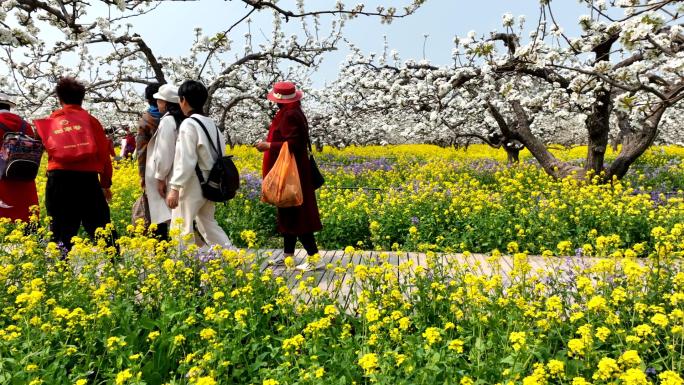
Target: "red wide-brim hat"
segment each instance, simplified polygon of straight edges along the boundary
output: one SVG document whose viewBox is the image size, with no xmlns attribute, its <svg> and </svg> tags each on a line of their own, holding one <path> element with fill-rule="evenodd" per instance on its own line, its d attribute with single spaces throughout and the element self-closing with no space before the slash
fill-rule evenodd
<svg viewBox="0 0 684 385">
<path fill-rule="evenodd" d="M 278 82 L 274 84 L 272 91 L 268 93 L 267 98 L 269 100 L 276 103 L 292 103 L 301 100 L 303 96 L 303 92 L 296 89 L 295 83 L 289 82 Z"/>
</svg>

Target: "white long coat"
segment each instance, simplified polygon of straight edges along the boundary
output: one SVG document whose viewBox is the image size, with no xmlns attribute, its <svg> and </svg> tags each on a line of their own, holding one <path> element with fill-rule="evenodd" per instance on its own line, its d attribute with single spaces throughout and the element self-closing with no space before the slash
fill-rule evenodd
<svg viewBox="0 0 684 385">
<path fill-rule="evenodd" d="M 168 184 L 172 175 L 176 142 L 178 134 L 175 119 L 167 113 L 161 119 L 157 129 L 148 143 L 145 174 L 145 190 L 148 200 L 150 211 L 151 223 L 157 224 L 166 222 L 171 219 L 171 210 L 167 205 L 164 197 L 160 195 L 157 189 L 157 180 L 165 180 Z M 167 191 L 169 187 L 167 184 Z"/>
</svg>

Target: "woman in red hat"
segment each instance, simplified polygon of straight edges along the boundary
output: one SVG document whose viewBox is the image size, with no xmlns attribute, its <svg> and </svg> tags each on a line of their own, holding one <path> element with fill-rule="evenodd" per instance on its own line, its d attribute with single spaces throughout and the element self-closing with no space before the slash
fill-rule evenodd
<svg viewBox="0 0 684 385">
<path fill-rule="evenodd" d="M 316 200 L 315 191 L 312 180 L 310 159 L 308 155 L 309 131 L 307 120 L 302 110 L 300 101 L 303 95 L 302 91 L 296 90 L 295 84 L 290 82 L 277 82 L 266 98 L 278 104 L 279 110 L 271 123 L 266 141 L 258 143 L 255 148 L 264 153 L 262 172 L 264 178 L 271 169 L 276 161 L 284 142 L 288 143 L 289 150 L 294 156 L 299 174 L 303 195 L 303 203 L 300 207 L 278 208 L 277 229 L 284 237 L 284 255 L 270 262 L 277 264 L 283 262 L 286 257 L 293 256 L 297 239 L 301 242 L 309 256 L 319 253 L 313 233 L 321 230 L 322 226 Z M 296 267 L 300 270 L 311 270 L 307 261 Z"/>
</svg>

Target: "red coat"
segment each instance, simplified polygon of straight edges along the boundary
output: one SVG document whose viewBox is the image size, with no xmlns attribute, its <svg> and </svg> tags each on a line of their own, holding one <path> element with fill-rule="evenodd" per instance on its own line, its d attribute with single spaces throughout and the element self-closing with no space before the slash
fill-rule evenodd
<svg viewBox="0 0 684 385">
<path fill-rule="evenodd" d="M 265 177 L 273 166 L 278 157 L 283 143 L 287 141 L 290 152 L 294 154 L 299 174 L 303 195 L 303 204 L 297 207 L 283 208 L 278 208 L 277 230 L 282 234 L 295 235 L 301 235 L 318 231 L 322 229 L 315 193 L 311 180 L 311 166 L 308 154 L 307 142 L 309 137 L 308 124 L 299 102 L 283 105 L 274 118 L 270 126 L 267 140 L 270 144 L 270 149 L 264 153 L 264 157 L 262 165 L 262 173 Z"/>
<path fill-rule="evenodd" d="M 38 198 L 35 181 L 15 181 L 2 179 L 0 182 L 0 203 L 0 217 L 9 218 L 13 220 L 19 219 L 28 222 L 30 217 L 29 206 L 38 205 Z M 23 119 L 14 113 L 2 112 L 0 115 L 0 122 L 13 131 L 20 131 Z M 26 133 L 35 137 L 35 132 L 29 124 Z M 0 139 L 4 136 L 5 132 L 0 129 Z M 3 206 L 12 206 L 7 209 Z"/>
<path fill-rule="evenodd" d="M 76 163 L 61 163 L 48 156 L 48 171 L 57 170 L 67 170 L 74 171 L 95 172 L 99 173 L 100 179 L 100 183 L 103 188 L 111 188 L 112 166 L 110 155 L 110 145 L 103 128 L 98 120 L 94 117 L 86 112 L 81 106 L 75 105 L 64 105 L 63 108 L 55 111 L 50 116 L 50 118 L 57 118 L 66 114 L 87 114 L 90 118 L 91 128 L 97 147 L 97 155 L 88 160 Z"/>
</svg>

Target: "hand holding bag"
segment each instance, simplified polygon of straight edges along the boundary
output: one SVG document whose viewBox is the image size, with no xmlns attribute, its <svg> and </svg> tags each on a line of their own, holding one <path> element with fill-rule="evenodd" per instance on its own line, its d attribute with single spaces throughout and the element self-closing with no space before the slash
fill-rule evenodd
<svg viewBox="0 0 684 385">
<path fill-rule="evenodd" d="M 288 143 L 284 141 L 279 155 L 274 165 L 264 179 L 262 185 L 262 201 L 276 206 L 282 208 L 300 206 L 303 202 L 303 195 L 297 165 L 293 154 L 290 153 Z"/>
</svg>

